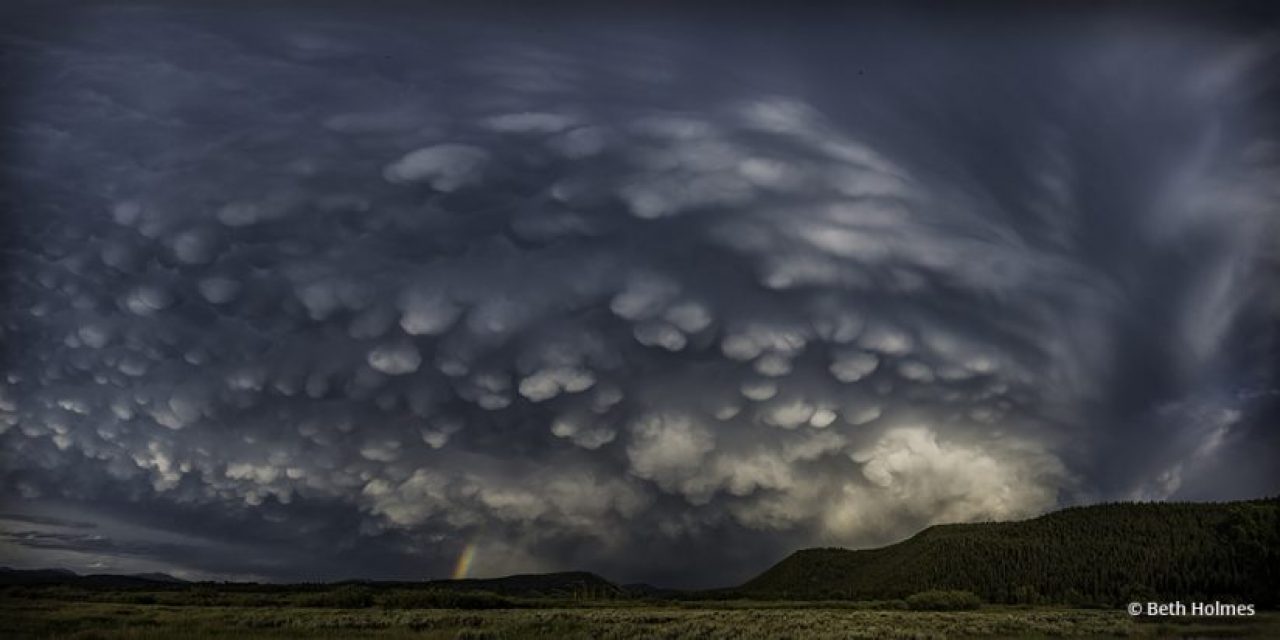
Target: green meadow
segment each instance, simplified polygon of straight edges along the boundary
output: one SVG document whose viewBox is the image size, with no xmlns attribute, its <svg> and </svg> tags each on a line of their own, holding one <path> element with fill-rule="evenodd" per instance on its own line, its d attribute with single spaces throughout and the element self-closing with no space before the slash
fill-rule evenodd
<svg viewBox="0 0 1280 640">
<path fill-rule="evenodd" d="M 213 639 L 293 638 L 464 639 L 492 638 L 571 639 L 797 639 L 873 638 L 877 639 L 1115 637 L 1120 638 L 1157 638 L 1280 637 L 1280 615 L 1270 611 L 1248 618 L 1222 619 L 1135 619 L 1118 610 L 989 606 L 967 611 L 916 611 L 897 608 L 892 604 L 765 602 L 585 602 L 570 606 L 557 602 L 496 609 L 391 608 L 377 605 L 352 607 L 137 604 L 125 602 L 90 602 L 34 597 L 4 597 L 0 599 L 0 616 L 8 639 L 136 640 L 168 638 Z"/>
</svg>

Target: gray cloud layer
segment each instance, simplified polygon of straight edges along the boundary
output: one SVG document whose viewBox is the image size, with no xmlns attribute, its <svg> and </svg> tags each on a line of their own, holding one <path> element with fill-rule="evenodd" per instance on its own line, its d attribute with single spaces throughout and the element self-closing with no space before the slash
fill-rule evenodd
<svg viewBox="0 0 1280 640">
<path fill-rule="evenodd" d="M 86 505 L 114 519 L 207 542 L 130 542 L 83 530 L 7 532 L 18 561 L 45 549 L 143 556 L 201 573 L 287 578 L 444 576 L 463 546 L 475 544 L 478 574 L 583 568 L 621 579 L 713 585 L 743 578 L 799 545 L 878 545 L 935 522 L 1017 518 L 1075 502 L 1123 498 L 1235 498 L 1275 491 L 1277 188 L 1275 40 L 1172 16 L 1071 15 L 961 21 L 876 14 L 834 23 L 806 13 L 785 29 L 753 14 L 729 25 L 665 15 L 571 15 L 531 25 L 479 15 L 105 8 L 79 8 L 70 23 L 30 22 L 3 35 L 15 92 L 6 104 L 4 372 L 0 408 L 6 511 Z"/>
</svg>

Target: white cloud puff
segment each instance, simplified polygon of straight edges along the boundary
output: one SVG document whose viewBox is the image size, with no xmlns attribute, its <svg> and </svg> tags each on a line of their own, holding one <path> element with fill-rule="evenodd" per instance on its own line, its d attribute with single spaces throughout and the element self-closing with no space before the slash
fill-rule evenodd
<svg viewBox="0 0 1280 640">
<path fill-rule="evenodd" d="M 676 282 L 666 277 L 648 274 L 638 274 L 629 279 L 624 289 L 613 297 L 610 303 L 610 309 L 619 317 L 629 320 L 640 320 L 650 318 L 658 314 L 679 295 L 680 287 Z"/>
<path fill-rule="evenodd" d="M 696 477 L 704 457 L 715 448 L 715 438 L 713 432 L 689 416 L 672 413 L 646 414 L 632 423 L 630 430 L 631 438 L 626 450 L 632 473 L 642 478 L 652 480 L 665 490 L 673 492 L 684 492 L 686 481 Z M 707 496 L 695 491 L 689 491 L 698 499 L 705 501 Z"/>
<path fill-rule="evenodd" d="M 639 324 L 634 328 L 633 332 L 638 342 L 646 346 L 659 347 L 668 351 L 681 351 L 687 344 L 687 338 L 675 327 L 665 322 L 647 321 Z"/>
<path fill-rule="evenodd" d="M 461 144 L 443 144 L 420 149 L 407 154 L 384 169 L 383 174 L 388 181 L 397 184 L 425 182 L 438 191 L 450 192 L 480 181 L 491 154 L 476 146 Z"/>
<path fill-rule="evenodd" d="M 879 365 L 879 358 L 874 354 L 857 350 L 841 350 L 834 352 L 829 369 L 830 373 L 841 382 L 850 383 L 863 379 L 875 371 Z"/>
<path fill-rule="evenodd" d="M 794 429 L 809 422 L 815 413 L 816 407 L 800 399 L 792 399 L 775 403 L 765 409 L 762 413 L 762 420 L 767 424 L 786 429 Z"/>
<path fill-rule="evenodd" d="M 444 293 L 411 289 L 401 297 L 399 304 L 401 312 L 400 325 L 405 332 L 411 335 L 438 335 L 447 331 L 457 320 L 463 311 L 462 307 Z"/>
<path fill-rule="evenodd" d="M 615 440 L 617 434 L 616 430 L 604 424 L 598 424 L 591 417 L 578 415 L 567 415 L 556 418 L 552 423 L 551 432 L 555 437 L 568 439 L 578 446 L 588 450 L 595 450 Z"/>
<path fill-rule="evenodd" d="M 123 306 L 135 315 L 148 316 L 168 308 L 174 303 L 174 295 L 164 287 L 156 285 L 142 285 L 132 289 L 123 296 L 122 301 Z"/>
<path fill-rule="evenodd" d="M 417 371 L 422 361 L 421 355 L 418 350 L 410 341 L 399 341 L 377 346 L 368 352 L 366 360 L 373 369 L 389 375 L 402 375 Z"/>
<path fill-rule="evenodd" d="M 518 390 L 521 395 L 533 402 L 539 402 L 551 399 L 564 392 L 575 393 L 587 390 L 595 384 L 595 377 L 590 371 L 567 367 L 556 367 L 540 370 L 524 378 L 519 382 Z"/>
<path fill-rule="evenodd" d="M 823 518 L 829 534 L 844 539 L 881 535 L 899 529 L 904 518 L 920 524 L 1013 519 L 1035 515 L 1056 505 L 1059 489 L 1067 483 L 1067 474 L 1060 460 L 1031 443 L 1012 440 L 969 442 L 946 440 L 930 427 L 902 426 L 886 430 L 876 441 L 851 453 L 851 458 L 860 465 L 864 483 L 849 483 L 842 488 L 840 498 Z"/>
</svg>

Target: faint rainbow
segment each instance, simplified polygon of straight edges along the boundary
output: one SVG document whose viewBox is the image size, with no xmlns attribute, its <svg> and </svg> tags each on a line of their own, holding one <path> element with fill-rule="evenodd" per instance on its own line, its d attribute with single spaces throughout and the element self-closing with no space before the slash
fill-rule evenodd
<svg viewBox="0 0 1280 640">
<path fill-rule="evenodd" d="M 452 575 L 453 580 L 467 578 L 476 553 L 476 547 L 475 543 L 468 543 L 459 555 Z"/>
</svg>

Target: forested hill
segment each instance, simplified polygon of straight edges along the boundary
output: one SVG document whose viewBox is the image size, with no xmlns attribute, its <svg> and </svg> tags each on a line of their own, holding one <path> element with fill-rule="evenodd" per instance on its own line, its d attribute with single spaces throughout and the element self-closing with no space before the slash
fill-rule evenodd
<svg viewBox="0 0 1280 640">
<path fill-rule="evenodd" d="M 789 599 L 891 599 L 933 589 L 969 590 L 990 602 L 1054 602 L 1111 605 L 1137 600 L 1237 600 L 1271 608 L 1280 603 L 1280 498 L 1227 503 L 1123 503 L 1071 508 L 1020 522 L 943 525 L 929 527 L 908 540 L 878 549 L 853 551 L 835 548 L 799 550 L 738 589 L 749 597 Z"/>
</svg>

